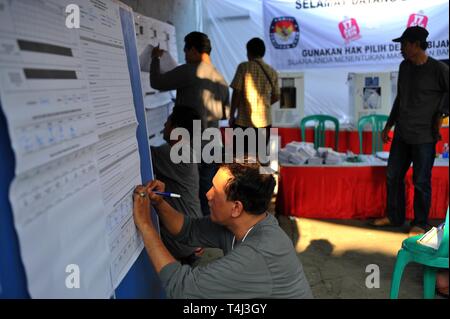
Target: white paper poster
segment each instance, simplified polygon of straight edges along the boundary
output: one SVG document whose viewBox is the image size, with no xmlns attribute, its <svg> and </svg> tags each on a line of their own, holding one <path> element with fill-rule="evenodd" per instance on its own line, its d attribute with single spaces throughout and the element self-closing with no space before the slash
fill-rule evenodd
<svg viewBox="0 0 450 319">
<path fill-rule="evenodd" d="M 65 8 L 71 1 L 47 0 L 43 1 L 19 0 L 12 1 L 0 0 L 0 87 L 1 105 L 6 117 L 16 162 L 16 175 L 10 187 L 10 199 L 29 291 L 32 298 L 109 298 L 143 249 L 142 240 L 137 231 L 132 216 L 132 192 L 135 186 L 142 183 L 140 172 L 140 160 L 136 135 L 137 124 L 129 71 L 119 11 L 119 2 L 112 0 L 76 0 L 81 12 L 80 29 L 67 29 Z"/>
</svg>

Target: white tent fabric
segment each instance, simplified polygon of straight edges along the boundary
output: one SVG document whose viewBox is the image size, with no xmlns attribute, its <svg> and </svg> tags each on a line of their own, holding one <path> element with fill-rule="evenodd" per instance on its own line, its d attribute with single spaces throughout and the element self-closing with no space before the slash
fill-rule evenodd
<svg viewBox="0 0 450 319">
<path fill-rule="evenodd" d="M 210 37 L 213 47 L 211 57 L 215 65 L 230 84 L 239 63 L 247 60 L 246 53 L 246 44 L 251 38 L 256 37 L 263 38 L 262 11 L 262 1 L 258 0 L 247 0 L 243 1 L 229 0 L 214 1 L 207 0 L 203 0 L 202 4 L 203 18 L 203 31 Z"/>
<path fill-rule="evenodd" d="M 263 13 L 263 0 L 203 0 L 201 4 L 203 16 L 203 32 L 207 33 L 211 39 L 213 48 L 211 56 L 215 65 L 230 84 L 238 64 L 247 60 L 245 47 L 248 40 L 254 37 L 264 38 Z M 375 65 L 362 65 L 349 67 L 296 70 L 304 73 L 305 85 L 305 115 L 318 114 L 327 114 L 337 117 L 343 126 L 351 124 L 351 112 L 349 104 L 349 88 L 347 84 L 348 73 L 355 72 L 390 72 L 398 70 L 398 63 L 393 64 Z M 271 63 L 269 55 L 265 55 L 265 62 Z"/>
</svg>

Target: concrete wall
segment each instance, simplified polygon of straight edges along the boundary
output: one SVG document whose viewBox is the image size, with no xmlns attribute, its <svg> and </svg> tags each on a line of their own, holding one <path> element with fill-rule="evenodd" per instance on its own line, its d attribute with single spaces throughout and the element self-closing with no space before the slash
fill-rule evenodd
<svg viewBox="0 0 450 319">
<path fill-rule="evenodd" d="M 197 29 L 199 19 L 196 7 L 202 0 L 120 0 L 124 3 L 132 7 L 134 11 L 144 15 L 150 17 L 169 23 L 175 26 L 176 30 L 176 35 L 178 55 L 178 59 L 180 63 L 184 63 L 184 54 L 183 50 L 184 44 L 184 36 L 191 31 L 201 31 Z"/>
</svg>

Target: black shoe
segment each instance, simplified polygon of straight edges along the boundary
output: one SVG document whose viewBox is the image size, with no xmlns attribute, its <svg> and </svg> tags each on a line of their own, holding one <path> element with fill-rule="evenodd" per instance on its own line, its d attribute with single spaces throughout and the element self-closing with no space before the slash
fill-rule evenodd
<svg viewBox="0 0 450 319">
<path fill-rule="evenodd" d="M 410 226 L 411 228 L 416 227 L 418 227 L 422 229 L 426 232 L 427 232 L 432 229 L 433 226 L 429 224 L 416 224 L 412 222 L 411 221 Z"/>
</svg>

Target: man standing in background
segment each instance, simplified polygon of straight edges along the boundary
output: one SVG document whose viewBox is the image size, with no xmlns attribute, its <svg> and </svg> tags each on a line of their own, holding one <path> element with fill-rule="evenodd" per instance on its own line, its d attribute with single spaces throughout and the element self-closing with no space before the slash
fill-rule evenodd
<svg viewBox="0 0 450 319">
<path fill-rule="evenodd" d="M 150 84 L 152 88 L 160 90 L 176 90 L 176 105 L 187 105 L 194 108 L 201 117 L 202 125 L 202 131 L 209 127 L 218 127 L 218 120 L 226 118 L 227 109 L 229 109 L 229 94 L 228 85 L 224 78 L 212 63 L 210 58 L 211 46 L 210 40 L 206 34 L 199 32 L 191 32 L 184 38 L 185 44 L 184 48 L 186 64 L 181 65 L 170 71 L 162 74 L 160 71 L 160 63 L 159 58 L 163 55 L 164 51 L 155 46 L 151 54 L 152 60 L 150 68 Z M 199 166 L 200 184 L 200 188 L 199 193 L 203 215 L 209 215 L 209 208 L 207 203 L 206 194 L 212 185 L 212 179 L 218 169 L 215 163 L 207 163 L 202 159 Z M 202 141 L 202 146 L 208 144 L 210 141 Z"/>
<path fill-rule="evenodd" d="M 395 125 L 395 132 L 389 156 L 387 172 L 387 216 L 373 221 L 372 226 L 401 226 L 405 220 L 405 175 L 413 162 L 414 204 L 414 219 L 411 223 L 410 236 L 425 233 L 429 229 L 428 216 L 431 204 L 431 173 L 434 162 L 436 142 L 440 139 L 439 131 L 442 124 L 442 119 L 449 115 L 448 95 L 449 89 L 449 69 L 447 65 L 428 56 L 426 52 L 428 31 L 422 27 L 414 26 L 406 29 L 401 37 L 393 40 L 395 42 L 401 42 L 401 52 L 405 60 L 400 64 L 398 82 L 398 92 L 390 115 L 382 134 L 383 143 L 390 141 L 388 134 L 391 128 Z"/>
<path fill-rule="evenodd" d="M 271 117 L 271 105 L 278 101 L 280 97 L 277 72 L 262 60 L 265 54 L 265 45 L 262 39 L 257 38 L 253 38 L 246 44 L 248 61 L 239 64 L 234 77 L 230 86 L 233 88 L 229 123 L 230 127 L 243 129 L 254 128 L 257 139 L 256 147 L 259 145 L 258 140 L 261 138 L 265 139 L 265 145 L 267 146 L 270 139 Z M 252 150 L 248 144 L 244 142 L 244 153 L 250 152 L 254 153 L 258 152 L 257 148 Z M 234 147 L 236 150 L 236 142 L 234 142 Z"/>
</svg>

